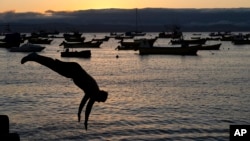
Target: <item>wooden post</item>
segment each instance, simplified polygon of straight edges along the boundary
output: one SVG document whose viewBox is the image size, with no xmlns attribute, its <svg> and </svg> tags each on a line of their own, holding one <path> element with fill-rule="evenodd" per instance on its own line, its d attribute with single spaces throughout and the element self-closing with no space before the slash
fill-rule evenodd
<svg viewBox="0 0 250 141">
<path fill-rule="evenodd" d="M 9 134 L 9 119 L 7 115 L 0 115 L 0 135 L 5 134 Z"/>
<path fill-rule="evenodd" d="M 6 115 L 0 115 L 0 141 L 20 141 L 20 139 L 19 134 L 15 133 L 9 133 L 9 117 Z"/>
</svg>

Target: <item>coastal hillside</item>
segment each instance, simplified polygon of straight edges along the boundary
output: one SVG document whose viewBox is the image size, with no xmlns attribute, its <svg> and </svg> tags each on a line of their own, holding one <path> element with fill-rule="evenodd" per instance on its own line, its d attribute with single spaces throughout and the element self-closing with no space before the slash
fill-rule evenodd
<svg viewBox="0 0 250 141">
<path fill-rule="evenodd" d="M 149 8 L 134 10 L 136 9 L 102 9 L 96 10 L 92 9 L 88 10 L 68 11 L 57 11 L 49 10 L 44 13 L 37 13 L 33 12 L 19 13 L 11 11 L 0 13 L 0 32 L 3 32 L 5 24 L 9 24 L 12 30 L 23 32 L 28 32 L 36 30 L 58 30 L 62 32 L 76 30 L 87 32 L 122 32 L 136 29 L 136 24 L 138 30 L 150 32 L 166 31 L 170 29 L 173 25 L 177 25 L 181 27 L 183 31 L 250 31 L 250 8 L 217 9 L 183 9 Z"/>
</svg>

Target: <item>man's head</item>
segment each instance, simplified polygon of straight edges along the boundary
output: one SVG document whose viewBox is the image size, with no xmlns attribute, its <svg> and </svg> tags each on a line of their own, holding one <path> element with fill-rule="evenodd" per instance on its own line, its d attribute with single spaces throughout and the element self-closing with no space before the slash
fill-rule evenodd
<svg viewBox="0 0 250 141">
<path fill-rule="evenodd" d="M 108 92 L 101 90 L 100 90 L 98 95 L 96 99 L 97 102 L 105 102 L 107 100 L 108 96 Z"/>
</svg>

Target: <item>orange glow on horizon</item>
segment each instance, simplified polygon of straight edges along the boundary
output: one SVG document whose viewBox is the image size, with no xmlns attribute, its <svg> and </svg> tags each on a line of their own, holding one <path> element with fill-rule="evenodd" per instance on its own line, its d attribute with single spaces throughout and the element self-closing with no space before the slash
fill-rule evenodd
<svg viewBox="0 0 250 141">
<path fill-rule="evenodd" d="M 34 0 L 1 0 L 0 12 L 10 11 L 23 12 L 38 12 L 43 13 L 48 10 L 59 11 L 74 11 L 78 10 L 97 9 L 122 8 L 121 9 L 145 8 L 201 8 L 229 8 L 250 7 L 250 0 L 222 0 L 218 1 L 212 0 L 204 0 L 200 1 L 196 0 L 167 0 L 169 1 L 163 0 L 146 0 L 142 1 L 136 0 L 107 0 L 103 1 L 95 0 L 70 0 L 72 1 L 64 0 Z"/>
</svg>

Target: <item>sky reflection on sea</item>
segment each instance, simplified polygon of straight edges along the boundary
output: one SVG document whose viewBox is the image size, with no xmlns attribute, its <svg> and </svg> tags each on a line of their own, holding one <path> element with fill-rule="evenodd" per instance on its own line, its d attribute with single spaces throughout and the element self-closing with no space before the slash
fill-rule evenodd
<svg viewBox="0 0 250 141">
<path fill-rule="evenodd" d="M 40 54 L 67 61 L 76 61 L 97 80 L 100 88 L 109 92 L 109 97 L 106 103 L 95 103 L 90 118 L 88 131 L 85 131 L 83 122 L 77 123 L 77 114 L 78 106 L 83 95 L 82 91 L 72 83 L 72 80 L 63 77 L 41 65 L 31 62 L 21 66 L 20 62 L 21 58 L 27 54 L 23 53 L 10 53 L 3 49 L 0 50 L 1 81 L 0 106 L 0 114 L 6 114 L 10 116 L 11 131 L 19 133 L 22 140 L 202 140 L 206 139 L 211 140 L 228 140 L 228 135 L 229 125 L 234 124 L 249 124 L 249 82 L 250 78 L 249 71 L 249 63 L 248 59 L 250 55 L 249 46 L 244 46 L 238 47 L 226 42 L 222 46 L 221 50 L 217 51 L 199 51 L 197 56 L 185 56 L 155 55 L 141 56 L 135 51 L 116 51 L 117 41 L 111 40 L 102 45 L 100 49 L 92 49 L 92 58 L 88 59 L 68 58 L 61 58 L 58 51 L 62 49 L 57 46 L 61 39 L 55 39 L 52 44 L 46 48 L 46 50 Z M 119 54 L 119 58 L 115 57 Z"/>
</svg>

